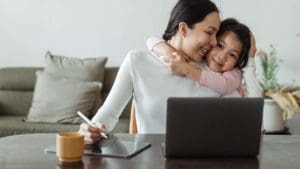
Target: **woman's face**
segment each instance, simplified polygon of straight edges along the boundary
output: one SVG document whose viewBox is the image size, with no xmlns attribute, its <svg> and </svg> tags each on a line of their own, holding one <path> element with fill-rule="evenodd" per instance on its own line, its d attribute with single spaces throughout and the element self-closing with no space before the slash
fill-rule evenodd
<svg viewBox="0 0 300 169">
<path fill-rule="evenodd" d="M 212 70 L 216 72 L 223 72 L 232 70 L 236 64 L 241 54 L 242 49 L 243 45 L 239 39 L 237 37 L 235 33 L 231 32 L 224 32 L 217 40 L 217 46 L 211 49 L 211 50 L 207 55 L 207 61 L 208 67 Z"/>
<path fill-rule="evenodd" d="M 207 55 L 206 54 L 210 49 L 216 45 L 216 34 L 219 29 L 220 23 L 220 18 L 218 13 L 216 12 L 212 12 L 205 17 L 204 20 L 194 25 L 192 29 L 190 29 L 187 25 L 185 31 L 183 35 L 182 36 L 181 51 L 191 58 L 190 59 L 196 62 L 201 62 L 204 55 L 205 56 Z"/>
</svg>

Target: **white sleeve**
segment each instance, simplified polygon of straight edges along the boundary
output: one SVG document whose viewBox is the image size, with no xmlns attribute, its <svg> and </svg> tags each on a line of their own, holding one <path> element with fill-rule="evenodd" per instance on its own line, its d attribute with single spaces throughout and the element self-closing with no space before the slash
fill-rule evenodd
<svg viewBox="0 0 300 169">
<path fill-rule="evenodd" d="M 255 70 L 255 63 L 253 58 L 249 58 L 247 66 L 243 69 L 243 78 L 246 91 L 246 97 L 262 97 L 262 94 L 263 90 L 259 83 Z"/>
<path fill-rule="evenodd" d="M 112 130 L 118 121 L 121 114 L 127 104 L 130 100 L 133 94 L 133 81 L 131 71 L 131 62 L 130 55 L 132 54 L 130 51 L 121 65 L 111 90 L 110 91 L 105 101 L 94 117 L 92 118 L 92 122 L 100 122 L 104 124 L 108 132 Z"/>
</svg>

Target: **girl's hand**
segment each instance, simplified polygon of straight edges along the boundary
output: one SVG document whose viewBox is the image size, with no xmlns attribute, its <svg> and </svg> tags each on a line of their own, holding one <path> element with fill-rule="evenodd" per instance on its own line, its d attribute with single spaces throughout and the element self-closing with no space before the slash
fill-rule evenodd
<svg viewBox="0 0 300 169">
<path fill-rule="evenodd" d="M 186 58 L 182 56 L 182 55 L 178 53 L 180 52 L 173 52 L 172 55 L 173 55 L 171 59 L 170 57 L 166 59 L 163 60 L 165 61 L 168 68 L 172 73 L 177 75 L 186 76 L 187 74 L 188 67 L 189 65 L 187 63 Z"/>
<path fill-rule="evenodd" d="M 80 126 L 80 130 L 78 131 L 84 135 L 84 144 L 87 145 L 91 145 L 95 143 L 101 139 L 102 137 L 100 133 L 105 133 L 106 131 L 104 124 L 98 122 L 94 124 L 98 127 L 91 127 L 93 126 L 86 124 L 88 123 L 82 123 Z"/>
<path fill-rule="evenodd" d="M 184 60 L 189 61 L 190 59 L 189 57 L 182 52 L 178 51 L 167 43 L 166 41 L 162 41 L 156 44 L 152 47 L 153 52 L 157 53 L 161 58 L 167 62 L 169 61 L 167 60 L 174 58 L 173 52 L 177 52 L 179 56 L 183 58 Z"/>
<path fill-rule="evenodd" d="M 250 47 L 248 55 L 249 58 L 254 58 L 255 55 L 257 50 L 256 45 L 256 41 L 254 36 L 251 32 L 250 34 L 250 38 L 251 42 L 250 43 Z"/>
</svg>

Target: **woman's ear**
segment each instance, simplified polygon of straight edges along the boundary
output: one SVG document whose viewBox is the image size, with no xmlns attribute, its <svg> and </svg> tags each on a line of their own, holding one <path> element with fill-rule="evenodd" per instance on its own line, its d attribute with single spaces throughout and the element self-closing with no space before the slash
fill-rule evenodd
<svg viewBox="0 0 300 169">
<path fill-rule="evenodd" d="M 185 37 L 187 36 L 188 26 L 185 22 L 180 22 L 178 26 L 178 31 L 180 36 Z"/>
</svg>

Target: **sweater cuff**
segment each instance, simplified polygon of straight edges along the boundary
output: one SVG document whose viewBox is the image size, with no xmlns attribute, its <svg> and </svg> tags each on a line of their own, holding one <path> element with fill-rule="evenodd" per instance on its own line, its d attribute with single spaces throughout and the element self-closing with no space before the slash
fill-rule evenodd
<svg viewBox="0 0 300 169">
<path fill-rule="evenodd" d="M 200 85 L 204 85 L 206 83 L 207 75 L 208 77 L 208 72 L 207 71 L 202 69 L 201 74 L 201 76 L 199 82 Z"/>
</svg>

